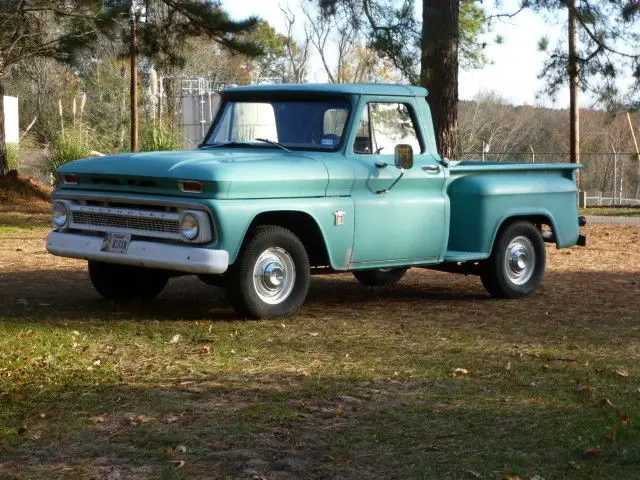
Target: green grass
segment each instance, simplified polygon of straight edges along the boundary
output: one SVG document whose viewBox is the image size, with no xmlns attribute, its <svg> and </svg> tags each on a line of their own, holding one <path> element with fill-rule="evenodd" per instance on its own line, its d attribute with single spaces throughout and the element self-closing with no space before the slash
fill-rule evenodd
<svg viewBox="0 0 640 480">
<path fill-rule="evenodd" d="M 49 223 L 48 218 L 43 215 L 28 215 L 17 213 L 5 214 L 7 213 L 0 213 L 0 235 L 5 234 L 22 234 L 35 231 L 34 230 L 41 231 L 43 227 Z"/>
<path fill-rule="evenodd" d="M 581 215 L 611 216 L 630 217 L 640 217 L 640 207 L 630 207 L 626 208 L 620 207 L 587 207 L 580 210 Z"/>
<path fill-rule="evenodd" d="M 164 294 L 154 302 L 119 305 L 99 300 L 88 284 L 83 264 L 73 261 L 58 265 L 49 256 L 25 262 L 22 269 L 3 270 L 0 256 L 0 308 L 0 478 L 100 478 L 115 469 L 137 478 L 333 478 L 428 479 L 501 478 L 506 475 L 552 479 L 636 479 L 640 468 L 639 303 L 640 273 L 635 269 L 612 272 L 567 269 L 562 262 L 569 259 L 583 269 L 590 251 L 572 249 L 570 253 L 550 251 L 551 269 L 542 291 L 534 297 L 511 301 L 490 301 L 475 278 L 413 271 L 397 286 L 376 290 L 360 286 L 347 275 L 314 278 L 307 303 L 298 317 L 284 320 L 238 321 L 226 304 L 222 291 L 188 278 L 172 280 Z M 25 255 L 37 254 L 45 229 L 26 231 Z M 595 241 L 593 258 L 603 258 L 601 248 L 616 249 L 607 241 Z M 635 242 L 636 229 L 620 229 L 616 237 Z M 167 455 L 166 450 L 184 444 L 186 452 Z M 602 437 L 615 429 L 615 440 Z M 181 469 L 170 462 L 185 461 Z M 469 373 L 454 374 L 457 367 Z"/>
</svg>

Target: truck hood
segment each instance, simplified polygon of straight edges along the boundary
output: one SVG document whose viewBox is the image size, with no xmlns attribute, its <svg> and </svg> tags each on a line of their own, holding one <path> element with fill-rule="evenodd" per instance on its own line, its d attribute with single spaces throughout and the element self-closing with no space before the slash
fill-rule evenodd
<svg viewBox="0 0 640 480">
<path fill-rule="evenodd" d="M 218 149 L 207 150 L 131 153 L 79 160 L 67 164 L 58 169 L 59 176 L 71 174 L 77 175 L 81 182 L 74 188 L 176 195 L 179 191 L 178 182 L 182 180 L 200 181 L 204 187 L 203 196 L 218 198 L 264 198 L 325 196 L 328 180 L 328 173 L 323 163 L 309 155 L 296 152 L 272 151 L 264 149 Z"/>
</svg>

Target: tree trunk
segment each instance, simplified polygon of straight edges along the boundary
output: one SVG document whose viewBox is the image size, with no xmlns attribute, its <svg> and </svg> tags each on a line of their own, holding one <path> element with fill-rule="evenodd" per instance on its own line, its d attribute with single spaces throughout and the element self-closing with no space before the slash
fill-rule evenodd
<svg viewBox="0 0 640 480">
<path fill-rule="evenodd" d="M 4 85 L 0 79 L 0 176 L 5 176 L 8 172 L 8 157 L 6 148 L 5 127 L 4 116 L 5 118 L 4 109 Z"/>
<path fill-rule="evenodd" d="M 457 158 L 458 126 L 458 94 L 459 0 L 423 0 L 423 17 L 421 47 L 421 72 L 420 79 L 421 85 L 429 90 L 429 102 L 431 107 L 436 136 L 436 140 L 439 152 L 442 157 L 453 159 Z"/>
<path fill-rule="evenodd" d="M 577 43 L 578 39 L 577 30 L 577 22 L 575 10 L 576 6 L 576 0 L 570 0 L 569 5 L 568 20 L 568 36 L 569 60 L 568 65 L 570 98 L 570 163 L 580 163 L 579 107 L 578 103 L 579 87 L 579 73 Z"/>
</svg>

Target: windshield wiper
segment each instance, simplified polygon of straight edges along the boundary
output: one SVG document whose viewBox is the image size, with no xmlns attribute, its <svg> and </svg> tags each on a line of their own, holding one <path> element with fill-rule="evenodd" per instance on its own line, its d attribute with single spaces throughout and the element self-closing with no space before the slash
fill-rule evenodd
<svg viewBox="0 0 640 480">
<path fill-rule="evenodd" d="M 291 150 L 279 143 L 278 142 L 267 139 L 261 138 L 255 138 L 256 141 L 264 142 L 278 147 L 288 152 L 291 152 Z"/>
<path fill-rule="evenodd" d="M 199 149 L 212 148 L 222 147 L 229 146 L 250 146 L 250 144 L 245 142 L 242 142 L 231 141 L 227 142 L 210 144 L 205 144 L 201 145 L 198 147 Z"/>
</svg>

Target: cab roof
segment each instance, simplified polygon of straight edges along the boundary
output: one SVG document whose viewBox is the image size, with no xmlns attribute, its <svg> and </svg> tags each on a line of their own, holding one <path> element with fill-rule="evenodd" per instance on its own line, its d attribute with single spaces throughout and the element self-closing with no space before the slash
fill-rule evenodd
<svg viewBox="0 0 640 480">
<path fill-rule="evenodd" d="M 340 84 L 318 83 L 305 83 L 303 84 L 272 84 L 230 87 L 224 88 L 224 93 L 267 93 L 271 92 L 276 93 L 294 92 L 318 94 L 328 93 L 326 94 L 364 95 L 397 96 L 425 97 L 428 93 L 427 89 L 420 87 L 405 85 L 377 83 L 344 83 Z"/>
</svg>

